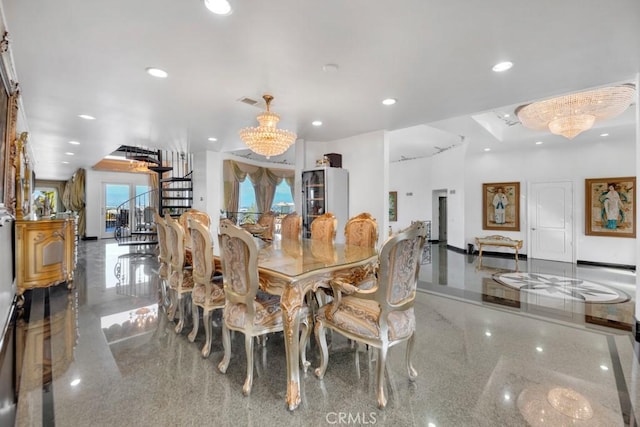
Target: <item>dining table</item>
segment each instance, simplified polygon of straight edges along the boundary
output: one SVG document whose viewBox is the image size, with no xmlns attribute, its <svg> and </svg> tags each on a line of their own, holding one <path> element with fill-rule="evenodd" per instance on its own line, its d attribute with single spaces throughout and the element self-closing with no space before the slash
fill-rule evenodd
<svg viewBox="0 0 640 427">
<path fill-rule="evenodd" d="M 260 286 L 264 292 L 280 296 L 282 314 L 286 356 L 287 378 L 286 405 L 289 410 L 295 410 L 301 402 L 299 357 L 300 349 L 300 324 L 304 314 L 305 296 L 310 292 L 314 292 L 320 288 L 330 288 L 329 281 L 338 278 L 355 282 L 365 281 L 374 277 L 378 262 L 377 249 L 309 239 L 278 239 L 268 242 L 255 238 L 259 244 L 258 265 Z"/>
</svg>

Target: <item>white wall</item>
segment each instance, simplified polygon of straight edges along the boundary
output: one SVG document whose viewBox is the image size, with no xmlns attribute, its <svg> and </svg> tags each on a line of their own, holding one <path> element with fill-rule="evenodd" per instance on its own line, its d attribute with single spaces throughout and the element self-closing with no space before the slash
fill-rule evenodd
<svg viewBox="0 0 640 427">
<path fill-rule="evenodd" d="M 325 153 L 338 153 L 342 155 L 342 168 L 349 170 L 349 218 L 363 212 L 368 212 L 378 221 L 379 243 L 383 242 L 387 235 L 388 221 L 388 200 L 389 160 L 387 134 L 383 131 L 377 131 L 348 138 L 327 142 L 306 142 L 305 147 L 305 168 L 314 168 L 316 160 L 321 159 Z M 338 233 L 343 233 L 345 224 L 338 224 Z"/>
<path fill-rule="evenodd" d="M 519 181 L 521 191 L 520 220 L 521 232 L 500 233 L 509 237 L 524 240 L 527 248 L 527 186 L 531 183 L 558 181 L 569 181 L 573 183 L 574 195 L 574 244 L 577 260 L 617 264 L 636 265 L 636 239 L 610 237 L 586 236 L 584 232 L 585 179 L 590 178 L 635 176 L 635 145 L 634 141 L 595 137 L 597 141 L 585 138 L 571 142 L 567 140 L 566 145 L 559 147 L 534 146 L 529 149 L 505 152 L 491 152 L 467 156 L 465 181 L 467 188 L 465 202 L 468 212 L 465 233 L 468 239 L 487 234 L 487 230 L 482 230 L 482 216 L 480 212 L 482 204 L 482 183 L 491 182 Z M 477 210 L 478 215 L 471 214 Z"/>
<path fill-rule="evenodd" d="M 145 173 L 131 173 L 115 172 L 95 171 L 87 168 L 85 181 L 86 193 L 86 237 L 99 237 L 104 221 L 104 214 L 101 210 L 103 197 L 103 183 L 131 184 L 140 185 L 150 185 L 149 175 Z"/>
<path fill-rule="evenodd" d="M 432 157 L 396 162 L 390 165 L 389 190 L 398 192 L 398 222 L 392 225 L 395 232 L 410 225 L 412 220 L 432 220 L 432 239 L 438 239 L 438 220 L 437 215 L 438 205 L 433 202 L 434 190 L 445 190 L 447 198 L 447 244 L 461 249 L 465 249 L 465 236 L 464 232 L 465 214 L 465 191 L 464 168 L 466 144 L 457 147 Z M 413 193 L 409 197 L 406 193 Z"/>
</svg>

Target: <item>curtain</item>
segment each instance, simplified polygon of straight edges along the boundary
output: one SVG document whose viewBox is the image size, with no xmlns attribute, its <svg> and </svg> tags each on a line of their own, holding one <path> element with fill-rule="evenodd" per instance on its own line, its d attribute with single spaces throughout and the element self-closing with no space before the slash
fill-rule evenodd
<svg viewBox="0 0 640 427">
<path fill-rule="evenodd" d="M 86 232 L 85 192 L 85 176 L 86 172 L 85 169 L 78 169 L 71 179 L 66 185 L 70 187 L 69 194 L 69 205 L 65 202 L 63 203 L 73 211 L 78 213 L 78 236 L 85 236 Z M 66 192 L 66 186 L 65 187 L 65 194 Z"/>
<path fill-rule="evenodd" d="M 149 194 L 149 206 L 153 207 L 157 211 L 159 206 L 160 189 L 159 184 L 159 175 L 154 172 L 149 174 L 149 186 L 152 191 Z M 159 212 L 160 216 L 163 213 Z"/>
<path fill-rule="evenodd" d="M 258 198 L 258 191 L 260 192 L 260 198 L 262 203 L 261 212 L 269 212 L 273 203 L 275 192 L 277 185 L 281 183 L 283 178 L 277 175 L 269 169 L 264 169 L 263 179 L 262 180 L 261 185 L 257 191 L 256 189 L 256 198 Z"/>
<path fill-rule="evenodd" d="M 264 168 L 258 168 L 253 172 L 247 174 L 253 186 L 256 199 L 256 203 L 258 212 L 266 212 L 270 209 L 265 210 L 264 205 L 264 199 L 262 187 L 262 180 L 264 173 Z"/>
</svg>

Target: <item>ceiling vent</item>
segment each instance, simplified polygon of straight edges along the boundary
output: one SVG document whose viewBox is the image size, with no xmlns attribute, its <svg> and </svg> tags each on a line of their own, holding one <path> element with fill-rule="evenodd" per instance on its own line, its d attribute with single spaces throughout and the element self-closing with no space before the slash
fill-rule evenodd
<svg viewBox="0 0 640 427">
<path fill-rule="evenodd" d="M 239 102 L 255 107 L 259 109 L 265 109 L 266 105 L 264 101 L 260 100 L 256 100 L 249 97 L 242 97 L 238 99 Z"/>
</svg>

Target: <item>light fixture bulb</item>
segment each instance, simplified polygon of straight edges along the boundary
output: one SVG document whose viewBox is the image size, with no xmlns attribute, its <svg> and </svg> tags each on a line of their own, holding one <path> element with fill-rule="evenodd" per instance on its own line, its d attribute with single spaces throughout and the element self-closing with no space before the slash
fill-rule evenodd
<svg viewBox="0 0 640 427">
<path fill-rule="evenodd" d="M 169 74 L 165 71 L 161 69 L 152 67 L 148 67 L 147 69 L 146 67 L 146 72 L 150 75 L 157 78 L 167 78 Z"/>
<path fill-rule="evenodd" d="M 231 6 L 227 0 L 204 0 L 204 3 L 207 9 L 213 13 L 219 15 L 227 15 L 231 14 L 232 10 Z"/>
</svg>

